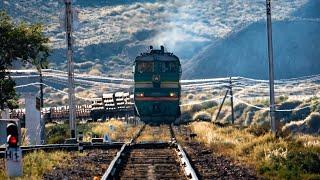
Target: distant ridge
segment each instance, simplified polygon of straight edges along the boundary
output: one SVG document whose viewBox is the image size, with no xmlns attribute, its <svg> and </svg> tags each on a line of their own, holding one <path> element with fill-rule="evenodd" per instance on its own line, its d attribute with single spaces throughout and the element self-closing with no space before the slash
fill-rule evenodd
<svg viewBox="0 0 320 180">
<path fill-rule="evenodd" d="M 266 22 L 257 22 L 250 25 L 239 32 L 235 33 L 224 39 L 210 45 L 193 57 L 184 67 L 183 78 L 199 78 L 235 76 L 241 76 L 259 79 L 268 79 L 267 47 L 266 26 Z M 320 7 L 320 1 L 311 1 L 292 14 L 293 18 L 280 21 L 273 21 L 273 28 L 274 56 L 275 66 L 275 75 L 276 79 L 290 78 L 315 74 L 320 74 L 320 65 L 319 61 L 320 57 L 320 21 L 318 21 L 320 17 L 320 11 L 316 8 Z"/>
</svg>

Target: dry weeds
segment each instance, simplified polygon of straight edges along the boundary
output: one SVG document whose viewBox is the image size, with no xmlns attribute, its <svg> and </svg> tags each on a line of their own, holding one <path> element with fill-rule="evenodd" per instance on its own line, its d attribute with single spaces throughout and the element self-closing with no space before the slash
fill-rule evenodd
<svg viewBox="0 0 320 180">
<path fill-rule="evenodd" d="M 152 126 L 146 125 L 145 129 L 142 132 L 140 136 L 138 137 L 137 142 L 165 142 L 170 141 L 171 137 L 170 134 L 170 130 L 168 125 Z"/>
<path fill-rule="evenodd" d="M 270 132 L 259 136 L 254 135 L 246 129 L 240 129 L 233 127 L 226 127 L 224 128 L 218 127 L 208 122 L 193 122 L 190 126 L 193 132 L 197 133 L 197 139 L 205 144 L 219 154 L 228 156 L 252 167 L 255 167 L 260 174 L 269 178 L 293 178 L 297 172 L 301 174 L 297 177 L 304 178 L 320 177 L 320 173 L 311 169 L 318 167 L 320 162 L 320 136 L 315 136 L 305 135 L 289 136 L 285 138 L 275 138 Z M 300 167 L 297 165 L 298 163 L 307 164 L 308 168 Z M 302 149 L 305 154 L 301 155 L 302 159 L 298 158 Z M 278 169 L 274 167 L 279 165 Z"/>
<path fill-rule="evenodd" d="M 48 171 L 53 170 L 51 169 L 55 166 L 64 166 L 64 163 L 68 161 L 71 157 L 70 154 L 62 151 L 49 152 L 49 153 L 42 151 L 35 151 L 23 157 L 23 176 L 19 178 L 14 178 L 17 179 L 31 179 L 33 180 L 42 179 L 43 174 Z M 1 168 L 0 173 L 0 179 L 8 179 L 8 178 L 5 172 Z"/>
</svg>

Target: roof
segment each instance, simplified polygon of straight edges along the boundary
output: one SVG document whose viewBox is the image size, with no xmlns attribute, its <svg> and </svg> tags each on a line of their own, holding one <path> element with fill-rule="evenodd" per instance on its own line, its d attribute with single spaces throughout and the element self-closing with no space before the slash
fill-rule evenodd
<svg viewBox="0 0 320 180">
<path fill-rule="evenodd" d="M 146 53 L 141 53 L 141 55 L 136 57 L 135 61 L 156 61 L 154 60 L 163 61 L 179 61 L 179 58 L 172 53 L 168 52 L 164 52 L 164 50 L 155 50 L 151 49 L 151 51 Z"/>
</svg>

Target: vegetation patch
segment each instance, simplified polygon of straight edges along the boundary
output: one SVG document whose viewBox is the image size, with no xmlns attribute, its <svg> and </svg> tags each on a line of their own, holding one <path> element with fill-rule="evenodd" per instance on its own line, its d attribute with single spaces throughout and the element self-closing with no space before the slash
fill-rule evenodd
<svg viewBox="0 0 320 180">
<path fill-rule="evenodd" d="M 246 164 L 257 169 L 258 174 L 269 179 L 320 179 L 320 136 L 302 135 L 292 135 L 282 138 L 276 138 L 270 133 L 265 133 L 253 132 L 254 128 L 245 128 L 241 129 L 233 127 L 218 127 L 208 122 L 193 122 L 190 126 L 193 132 L 197 133 L 197 139 L 205 144 L 219 154 L 228 156 L 244 164 Z"/>
<path fill-rule="evenodd" d="M 146 125 L 145 129 L 144 129 L 139 137 L 138 136 L 137 142 L 157 142 L 161 141 L 166 142 L 170 140 L 171 138 L 169 126 L 167 125 L 154 126 Z"/>
<path fill-rule="evenodd" d="M 35 151 L 24 156 L 23 159 L 23 177 L 20 178 L 23 179 L 43 179 L 42 176 L 43 176 L 45 172 L 52 170 L 54 166 L 64 166 L 65 163 L 69 160 L 70 160 L 71 156 L 69 153 L 62 151 L 49 152 L 49 153 L 42 151 Z M 4 169 L 0 169 L 0 179 L 8 179 L 8 178 Z"/>
<path fill-rule="evenodd" d="M 79 131 L 83 132 L 84 137 L 84 141 L 91 141 L 91 138 L 95 137 L 102 138 L 105 134 L 109 136 L 109 138 L 113 141 L 128 141 L 132 138 L 134 134 L 138 132 L 138 131 L 141 126 L 139 124 L 138 126 L 131 124 L 126 123 L 126 122 L 114 119 L 111 119 L 111 120 L 104 122 L 80 124 L 77 125 L 77 129 L 78 133 Z M 70 133 L 68 124 L 55 124 L 53 125 L 48 125 L 46 126 L 46 130 L 47 144 L 57 144 L 64 143 L 65 139 L 70 137 Z"/>
</svg>

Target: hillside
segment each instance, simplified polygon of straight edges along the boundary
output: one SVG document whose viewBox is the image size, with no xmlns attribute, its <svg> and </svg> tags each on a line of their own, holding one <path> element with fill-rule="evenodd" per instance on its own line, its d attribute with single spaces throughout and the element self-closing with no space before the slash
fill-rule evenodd
<svg viewBox="0 0 320 180">
<path fill-rule="evenodd" d="M 240 0 L 228 1 L 174 0 L 135 0 L 131 1 L 127 0 L 101 1 L 95 0 L 92 1 L 78 0 L 73 4 L 78 16 L 74 34 L 75 42 L 75 60 L 76 66 L 75 71 L 88 72 L 92 74 L 125 76 L 128 77 L 131 75 L 131 67 L 133 59 L 151 45 L 158 47 L 163 44 L 168 51 L 172 52 L 179 56 L 183 64 L 188 60 L 194 57 L 206 47 L 211 44 L 218 42 L 232 34 L 265 17 L 265 6 L 264 1 Z M 63 1 L 50 0 L 46 1 L 42 0 L 5 0 L 0 2 L 0 9 L 4 9 L 17 21 L 25 20 L 28 23 L 42 22 L 45 28 L 45 33 L 49 36 L 51 41 L 50 45 L 53 50 L 50 58 L 51 64 L 51 68 L 66 70 L 65 55 L 65 44 L 63 24 L 63 18 L 64 6 Z M 273 6 L 274 12 L 273 17 L 278 20 L 288 18 L 292 12 L 298 9 L 305 4 L 309 0 L 284 0 L 282 1 L 274 1 Z"/>
<path fill-rule="evenodd" d="M 238 32 L 232 34 L 216 43 L 212 43 L 196 55 L 185 65 L 184 78 L 197 78 L 214 77 L 237 76 L 242 76 L 263 79 L 268 79 L 268 73 L 267 46 L 266 25 L 265 21 L 260 21 L 250 25 Z M 286 19 L 275 21 L 273 23 L 273 39 L 274 47 L 275 75 L 277 79 L 282 78 L 289 78 L 320 73 L 320 65 L 318 61 L 320 57 L 320 36 L 318 32 L 320 31 L 320 13 L 317 8 L 320 6 L 320 1 L 311 1 L 293 13 L 291 17 Z"/>
</svg>

